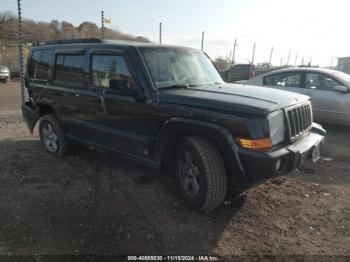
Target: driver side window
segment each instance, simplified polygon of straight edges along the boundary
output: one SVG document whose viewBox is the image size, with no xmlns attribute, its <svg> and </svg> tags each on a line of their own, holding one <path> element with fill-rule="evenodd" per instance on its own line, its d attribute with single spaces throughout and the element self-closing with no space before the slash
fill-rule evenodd
<svg viewBox="0 0 350 262">
<path fill-rule="evenodd" d="M 306 74 L 305 83 L 305 87 L 309 89 L 314 89 L 328 91 L 333 91 L 334 87 L 340 85 L 342 85 L 341 84 L 332 78 L 327 76 L 327 75 L 316 73 L 308 73 Z"/>
<path fill-rule="evenodd" d="M 124 57 L 115 55 L 99 55 L 95 54 L 97 55 L 92 55 L 92 63 L 91 80 L 93 85 L 105 88 L 109 88 L 110 80 L 116 80 L 125 81 L 128 88 L 132 89 L 133 87 L 132 83 L 133 83 L 132 77 L 128 68 Z"/>
</svg>

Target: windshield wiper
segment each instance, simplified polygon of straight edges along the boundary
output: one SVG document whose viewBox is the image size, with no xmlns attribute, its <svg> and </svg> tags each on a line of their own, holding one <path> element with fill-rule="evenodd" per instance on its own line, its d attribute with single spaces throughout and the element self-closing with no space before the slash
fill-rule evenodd
<svg viewBox="0 0 350 262">
<path fill-rule="evenodd" d="M 182 83 L 180 84 L 179 82 L 178 84 L 174 84 L 166 86 L 162 86 L 158 88 L 160 89 L 164 89 L 177 88 L 188 88 L 197 86 L 199 85 L 189 84 Z"/>
</svg>

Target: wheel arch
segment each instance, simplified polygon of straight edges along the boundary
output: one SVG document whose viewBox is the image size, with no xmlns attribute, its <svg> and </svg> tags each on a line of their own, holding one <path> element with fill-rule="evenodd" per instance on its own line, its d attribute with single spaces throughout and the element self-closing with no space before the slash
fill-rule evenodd
<svg viewBox="0 0 350 262">
<path fill-rule="evenodd" d="M 60 115 L 59 117 L 58 111 L 56 107 L 50 103 L 45 101 L 43 102 L 39 102 L 34 105 L 30 102 L 27 102 L 22 105 L 22 114 L 25 121 L 31 133 L 32 133 L 37 123 L 40 119 L 43 116 L 47 114 L 53 114 L 59 119 Z"/>
<path fill-rule="evenodd" d="M 235 185 L 238 190 L 243 190 L 249 186 L 249 182 L 246 176 L 238 154 L 238 148 L 232 135 L 225 127 L 212 123 L 180 117 L 173 117 L 166 121 L 160 130 L 153 148 L 153 157 L 155 161 L 162 163 L 169 164 L 170 162 L 168 158 L 171 158 L 171 154 L 180 140 L 181 139 L 186 136 L 202 136 L 208 138 L 216 144 L 223 158 L 228 177 Z"/>
</svg>

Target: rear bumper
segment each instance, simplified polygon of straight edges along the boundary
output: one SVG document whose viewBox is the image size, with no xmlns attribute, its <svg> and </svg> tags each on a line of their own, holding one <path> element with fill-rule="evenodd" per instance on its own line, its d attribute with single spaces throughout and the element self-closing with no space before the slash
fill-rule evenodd
<svg viewBox="0 0 350 262">
<path fill-rule="evenodd" d="M 260 152 L 245 150 L 239 150 L 239 156 L 242 164 L 249 181 L 251 185 L 257 182 L 265 180 L 274 177 L 289 173 L 298 168 L 306 161 L 312 160 L 312 154 L 316 146 L 320 145 L 321 149 L 322 149 L 324 142 L 326 132 L 319 124 L 314 123 L 310 132 L 310 133 L 292 144 L 276 150 L 267 152 Z"/>
<path fill-rule="evenodd" d="M 22 114 L 25 121 L 27 125 L 32 133 L 35 126 L 36 123 L 40 117 L 40 114 L 32 108 L 30 103 L 26 103 L 22 105 Z"/>
</svg>

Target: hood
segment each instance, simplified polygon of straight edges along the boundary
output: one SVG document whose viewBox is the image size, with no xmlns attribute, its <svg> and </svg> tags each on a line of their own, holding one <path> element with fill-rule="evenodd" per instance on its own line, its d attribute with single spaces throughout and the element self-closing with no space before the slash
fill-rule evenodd
<svg viewBox="0 0 350 262">
<path fill-rule="evenodd" d="M 159 98 L 160 102 L 198 107 L 212 110 L 227 111 L 265 116 L 274 111 L 294 104 L 309 100 L 309 97 L 301 94 L 264 87 L 260 87 L 247 85 L 229 84 L 225 83 L 225 84 L 201 86 L 197 87 L 173 89 L 159 89 Z"/>
</svg>

